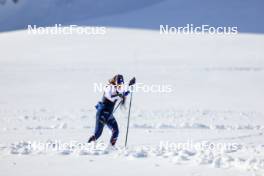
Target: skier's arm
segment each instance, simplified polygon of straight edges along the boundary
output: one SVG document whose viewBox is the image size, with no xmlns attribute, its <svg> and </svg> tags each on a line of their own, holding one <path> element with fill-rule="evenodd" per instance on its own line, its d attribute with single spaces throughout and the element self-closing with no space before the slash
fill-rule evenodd
<svg viewBox="0 0 264 176">
<path fill-rule="evenodd" d="M 126 97 L 129 95 L 130 91 L 129 90 L 125 90 L 123 89 L 119 92 L 117 91 L 118 96 L 121 98 L 121 103 L 124 105 L 126 101 Z"/>
<path fill-rule="evenodd" d="M 104 93 L 105 98 L 106 98 L 111 101 L 113 102 L 121 98 L 121 99 L 125 99 L 125 97 L 131 92 L 127 91 L 122 91 L 124 90 L 119 91 L 113 86 L 109 85 L 111 86 L 107 86 Z"/>
</svg>

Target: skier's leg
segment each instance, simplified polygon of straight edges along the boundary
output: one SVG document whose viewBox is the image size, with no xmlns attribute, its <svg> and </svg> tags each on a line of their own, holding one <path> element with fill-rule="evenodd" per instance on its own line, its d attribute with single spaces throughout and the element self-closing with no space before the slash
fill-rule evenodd
<svg viewBox="0 0 264 176">
<path fill-rule="evenodd" d="M 96 140 L 101 136 L 104 126 L 105 123 L 103 117 L 100 112 L 97 112 L 96 117 L 96 122 L 94 135 L 93 135 L 89 138 L 88 143 L 89 143 Z"/>
<path fill-rule="evenodd" d="M 100 120 L 97 120 L 96 124 L 95 131 L 94 135 L 96 140 L 101 136 L 104 126 L 104 122 Z"/>
<path fill-rule="evenodd" d="M 116 142 L 119 134 L 119 130 L 117 122 L 114 117 L 108 120 L 110 121 L 107 122 L 107 126 L 110 127 L 108 128 L 112 130 L 112 135 L 110 141 L 111 144 L 114 145 L 115 145 Z"/>
</svg>

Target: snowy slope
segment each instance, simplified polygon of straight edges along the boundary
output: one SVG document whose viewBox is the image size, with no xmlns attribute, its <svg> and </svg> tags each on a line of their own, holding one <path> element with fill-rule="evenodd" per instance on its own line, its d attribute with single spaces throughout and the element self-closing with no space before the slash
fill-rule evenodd
<svg viewBox="0 0 264 176">
<path fill-rule="evenodd" d="M 263 32 L 262 24 L 256 23 L 263 14 L 261 10 L 262 1 L 209 1 L 196 2 L 194 6 L 189 6 L 194 1 L 142 1 L 138 2 L 115 0 L 116 4 L 105 1 L 65 1 L 29 1 L 24 0 L 15 6 L 10 2 L 0 9 L 0 31 L 19 29 L 23 28 L 25 24 L 34 23 L 41 25 L 49 25 L 59 22 L 63 24 L 100 25 L 110 26 L 104 35 L 85 36 L 81 35 L 28 35 L 26 31 L 0 32 L 0 175 L 44 175 L 131 175 L 146 173 L 153 175 L 184 175 L 195 176 L 210 175 L 223 176 L 264 175 L 264 109 L 264 65 L 264 34 L 212 35 L 160 35 L 158 31 L 145 29 L 157 29 L 156 25 L 160 23 L 177 25 L 184 23 L 240 24 L 243 32 Z M 126 81 L 133 76 L 137 77 L 138 82 L 148 85 L 156 84 L 169 85 L 174 89 L 169 93 L 146 93 L 141 90 L 134 94 L 131 116 L 131 127 L 127 149 L 123 149 L 126 125 L 127 109 L 121 109 L 115 114 L 120 128 L 120 137 L 117 143 L 118 150 L 111 151 L 107 148 L 110 132 L 106 128 L 98 143 L 105 145 L 95 147 L 85 144 L 94 127 L 95 117 L 94 105 L 102 96 L 102 92 L 94 92 L 94 83 L 104 83 L 116 73 L 123 73 Z M 236 144 L 233 148 L 218 147 L 214 150 L 187 147 L 183 149 L 176 149 L 160 147 L 161 142 L 178 143 L 185 143 L 189 142 L 210 144 Z M 30 142 L 49 144 L 51 148 L 32 148 Z M 71 141 L 86 145 L 85 149 L 70 145 Z M 66 143 L 64 147 L 56 149 L 57 143 Z M 131 27 L 140 29 L 122 28 L 122 27 Z M 192 15 L 198 12 L 202 15 Z M 205 18 L 208 14 L 212 18 Z M 104 2 L 104 6 L 99 5 Z"/>
<path fill-rule="evenodd" d="M 167 24 L 171 26 L 184 26 L 187 24 L 193 24 L 197 26 L 205 24 L 213 26 L 238 26 L 239 32 L 256 33 L 264 33 L 264 26 L 261 22 L 264 14 L 262 8 L 264 4 L 262 0 L 257 0 L 245 1 L 235 0 L 231 1 L 227 0 L 202 0 L 198 1 L 190 0 L 142 0 L 138 1 L 128 0 L 115 0 L 114 2 L 106 0 L 41 0 L 37 1 L 29 0 L 21 0 L 15 5 L 10 0 L 4 5 L 0 5 L 0 31 L 12 30 L 25 28 L 30 24 L 41 25 L 39 26 L 53 25 L 57 23 L 64 24 L 97 25 L 104 26 L 138 28 L 159 30 L 159 24 Z"/>
<path fill-rule="evenodd" d="M 56 23 L 65 24 L 70 23 L 77 20 L 91 19 L 125 13 L 146 7 L 159 2 L 162 0 L 143 0 L 137 3 L 132 0 L 115 0 L 115 2 L 104 0 L 97 1 L 95 0 L 42 0 L 38 1 L 28 0 L 22 0 L 15 4 L 9 1 L 4 5 L 0 5 L 0 31 L 19 29 L 26 28 L 28 24 L 44 26 L 48 25 L 52 25 Z"/>
<path fill-rule="evenodd" d="M 0 62 L 1 108 L 1 142 L 0 159 L 2 174 L 7 175 L 15 175 L 18 169 L 22 173 L 33 175 L 37 173 L 41 175 L 56 174 L 70 175 L 75 174 L 96 174 L 105 175 L 110 168 L 123 167 L 117 172 L 110 172 L 114 175 L 122 175 L 132 168 L 143 166 L 145 167 L 129 172 L 130 175 L 148 172 L 154 175 L 162 173 L 169 175 L 179 174 L 188 175 L 211 173 L 217 175 L 261 175 L 263 171 L 263 131 L 264 127 L 263 102 L 263 49 L 264 39 L 262 35 L 249 35 L 241 34 L 234 36 L 197 36 L 181 35 L 173 36 L 160 36 L 158 32 L 152 32 L 140 30 L 116 29 L 108 29 L 106 36 L 93 36 L 85 37 L 78 35 L 66 36 L 40 36 L 28 35 L 25 31 L 0 34 L 1 41 L 5 43 Z M 103 147 L 89 150 L 67 147 L 60 150 L 52 150 L 32 149 L 27 143 L 33 141 L 50 143 L 75 141 L 84 143 L 93 130 L 95 121 L 94 117 L 95 113 L 94 104 L 101 98 L 101 93 L 93 93 L 93 82 L 103 82 L 116 73 L 125 73 L 126 80 L 135 75 L 139 82 L 147 84 L 157 84 L 161 83 L 172 85 L 173 93 L 152 93 L 136 92 L 133 104 L 129 147 L 126 151 L 122 149 L 124 138 L 127 111 L 121 111 L 116 114 L 122 134 L 117 145 L 121 150 L 110 152 Z M 187 142 L 189 139 L 195 142 L 236 143 L 239 148 L 231 149 L 221 149 L 213 151 L 188 149 L 182 150 L 160 149 L 160 142 Z M 108 143 L 109 133 L 106 129 L 100 142 Z M 105 61 L 110 59 L 112 63 L 106 65 Z M 99 169 L 102 164 L 106 170 Z"/>
<path fill-rule="evenodd" d="M 112 75 L 116 73 L 124 73 L 127 79 L 133 76 L 139 76 L 139 81 L 146 84 L 167 84 L 173 86 L 173 92 L 164 94 L 156 93 L 146 94 L 139 90 L 137 98 L 143 97 L 139 102 L 138 106 L 146 108 L 160 107 L 160 102 L 164 103 L 162 107 L 192 107 L 230 109 L 228 108 L 255 110 L 262 111 L 263 96 L 262 92 L 263 88 L 263 36 L 253 35 L 235 35 L 225 36 L 189 35 L 163 36 L 156 32 L 136 30 L 110 29 L 105 36 L 88 36 L 76 35 L 66 36 L 28 35 L 24 32 L 17 32 L 10 34 L 1 34 L 1 41 L 5 42 L 4 49 L 1 53 L 1 68 L 2 72 L 1 86 L 5 93 L 1 97 L 2 104 L 12 106 L 14 102 L 26 106 L 34 106 L 34 104 L 45 106 L 53 106 L 53 102 L 57 106 L 88 106 L 87 101 L 93 102 L 92 107 L 102 93 L 93 93 L 93 82 L 104 82 Z M 111 60 L 114 64 L 105 64 L 105 60 Z M 23 83 L 21 88 L 17 87 L 17 83 Z M 150 74 L 141 74 L 145 72 Z M 148 105 L 150 100 L 152 104 Z"/>
</svg>

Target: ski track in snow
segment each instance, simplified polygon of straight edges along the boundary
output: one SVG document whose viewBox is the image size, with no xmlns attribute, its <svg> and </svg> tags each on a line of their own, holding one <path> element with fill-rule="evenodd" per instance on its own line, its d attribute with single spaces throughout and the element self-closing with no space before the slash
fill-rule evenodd
<svg viewBox="0 0 264 176">
<path fill-rule="evenodd" d="M 258 123 L 264 116 L 263 114 L 257 112 L 247 111 L 242 112 L 238 111 L 226 110 L 172 110 L 148 111 L 144 111 L 140 110 L 133 111 L 133 120 L 130 127 L 137 129 L 190 129 L 225 130 L 264 130 L 264 124 Z M 88 109 L 84 109 L 69 111 L 63 111 L 59 113 L 54 111 L 43 108 L 31 111 L 29 110 L 0 110 L 0 117 L 2 131 L 19 130 L 21 129 L 32 130 L 67 129 L 93 128 L 94 126 L 93 122 L 95 117 L 95 110 Z M 124 121 L 126 116 L 125 111 L 116 113 L 118 121 Z"/>
<path fill-rule="evenodd" d="M 45 136 L 49 131 L 67 130 L 71 131 L 83 129 L 89 131 L 94 128 L 94 110 L 87 109 L 71 110 L 59 113 L 48 109 L 43 108 L 32 111 L 28 110 L 15 110 L 11 111 L 2 109 L 0 112 L 1 130 L 0 135 L 4 135 L 8 133 L 15 132 L 26 131 L 33 134 L 38 134 L 44 136 L 44 140 L 53 146 L 48 150 L 43 150 L 43 148 L 34 148 L 28 141 L 22 140 L 17 140 L 16 136 L 11 143 L 0 143 L 0 156 L 11 155 L 53 155 L 92 156 L 102 155 L 108 157 L 125 157 L 128 159 L 156 158 L 165 159 L 176 165 L 186 164 L 205 165 L 216 168 L 235 168 L 250 171 L 264 172 L 264 145 L 259 145 L 241 142 L 236 150 L 230 149 L 221 150 L 197 149 L 179 149 L 175 150 L 157 145 L 132 145 L 126 149 L 119 147 L 114 151 L 107 148 L 105 144 L 100 147 L 91 147 L 87 144 L 81 143 L 89 147 L 87 149 L 73 147 L 69 145 L 59 150 L 54 150 L 57 142 Z M 153 132 L 165 130 L 205 130 L 209 133 L 214 131 L 235 133 L 233 135 L 217 137 L 209 139 L 204 138 L 210 142 L 221 140 L 231 142 L 234 140 L 263 136 L 264 128 L 263 124 L 258 124 L 258 119 L 264 118 L 262 114 L 257 112 L 224 110 L 177 110 L 173 109 L 169 111 L 153 111 L 149 112 L 140 110 L 134 111 L 131 125 L 131 129 L 136 130 L 145 130 L 149 132 L 149 136 Z M 125 122 L 125 112 L 118 112 L 116 116 L 118 120 L 121 124 Z M 233 132 L 239 131 L 246 131 L 246 134 L 236 133 Z"/>
<path fill-rule="evenodd" d="M 110 150 L 106 147 L 99 147 L 79 150 L 69 146 L 61 150 L 43 152 L 43 150 L 37 150 L 32 148 L 28 142 L 23 142 L 14 143 L 9 146 L 1 146 L 1 155 L 11 154 L 12 155 L 43 155 L 52 154 L 56 155 L 91 156 L 99 156 L 97 155 L 112 157 L 112 158 L 121 157 L 125 157 L 128 159 L 136 159 L 149 158 L 166 159 L 173 163 L 178 165 L 184 164 L 207 165 L 211 167 L 218 168 L 234 168 L 241 169 L 249 171 L 264 171 L 264 146 L 257 148 L 252 149 L 243 146 L 236 150 L 213 151 L 209 150 L 188 150 L 184 149 L 176 150 L 172 150 L 155 146 L 141 146 L 131 147 L 127 149 L 122 148 L 118 148 L 114 150 Z M 254 150 L 253 154 L 256 155 L 257 154 L 263 157 L 237 157 L 236 154 L 249 152 L 252 154 L 252 150 Z M 55 145 L 55 141 L 53 144 Z"/>
</svg>

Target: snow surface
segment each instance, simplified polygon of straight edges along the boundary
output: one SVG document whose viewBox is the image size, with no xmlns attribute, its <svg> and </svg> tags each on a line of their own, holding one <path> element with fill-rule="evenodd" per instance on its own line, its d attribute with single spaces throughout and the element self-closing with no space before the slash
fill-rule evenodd
<svg viewBox="0 0 264 176">
<path fill-rule="evenodd" d="M 165 36 L 154 30 L 117 28 L 109 26 L 106 35 L 87 36 L 79 35 L 28 35 L 26 31 L 0 32 L 0 140 L 0 175 L 120 175 L 148 174 L 153 175 L 184 175 L 197 176 L 214 175 L 218 176 L 249 175 L 264 176 L 264 109 L 264 59 L 264 36 L 260 34 L 216 35 L 185 35 Z M 126 127 L 127 109 L 120 109 L 116 114 L 120 129 L 120 137 L 114 150 L 107 146 L 111 131 L 105 129 L 102 137 L 96 146 L 85 144 L 94 128 L 95 118 L 94 104 L 101 98 L 102 93 L 93 91 L 93 82 L 105 82 L 116 73 L 123 73 L 126 80 L 136 75 L 138 81 L 145 84 L 167 84 L 173 87 L 172 93 L 145 93 L 141 91 L 134 93 L 131 117 L 131 126 L 127 150 L 123 147 Z M 134 10 L 144 8 L 144 12 L 171 7 L 172 0 L 161 3 L 157 1 L 141 1 L 146 3 L 148 7 L 138 4 L 125 14 L 114 13 L 104 18 L 83 20 L 80 16 L 76 18 L 79 24 L 88 24 L 93 20 L 100 25 L 102 20 L 119 19 L 130 16 L 136 18 L 141 10 Z M 187 148 L 175 150 L 161 146 L 161 142 L 184 143 L 189 141 L 196 143 L 236 144 L 235 148 L 219 148 L 212 150 L 201 148 Z M 68 144 L 59 150 L 55 149 L 57 143 L 69 143 L 73 141 L 86 145 L 85 150 Z M 27 20 L 20 23 L 8 23 L 0 29 L 20 29 Z M 47 143 L 52 147 L 47 150 L 32 147 L 31 142 Z M 263 16 L 257 8 L 256 16 Z M 244 7 L 250 8 L 247 3 L 257 5 L 248 1 Z M 44 7 L 35 1 L 34 6 Z M 252 32 L 253 28 L 244 31 Z"/>
<path fill-rule="evenodd" d="M 44 26 L 44 25 L 63 24 L 94 25 L 118 27 L 148 29 L 157 30 L 161 24 L 166 24 L 172 26 L 184 26 L 188 23 L 200 26 L 205 24 L 213 26 L 238 26 L 239 32 L 254 33 L 264 33 L 263 17 L 264 13 L 263 8 L 264 2 L 261 0 L 240 1 L 242 0 L 201 0 L 197 1 L 193 0 L 142 0 L 138 1 L 130 0 L 117 0 L 113 1 L 105 0 L 26 0 L 20 0 L 15 4 L 10 0 L 5 0 L 8 2 L 4 5 L 0 5 L 0 31 L 6 31 L 27 28 L 28 24 Z"/>
</svg>

